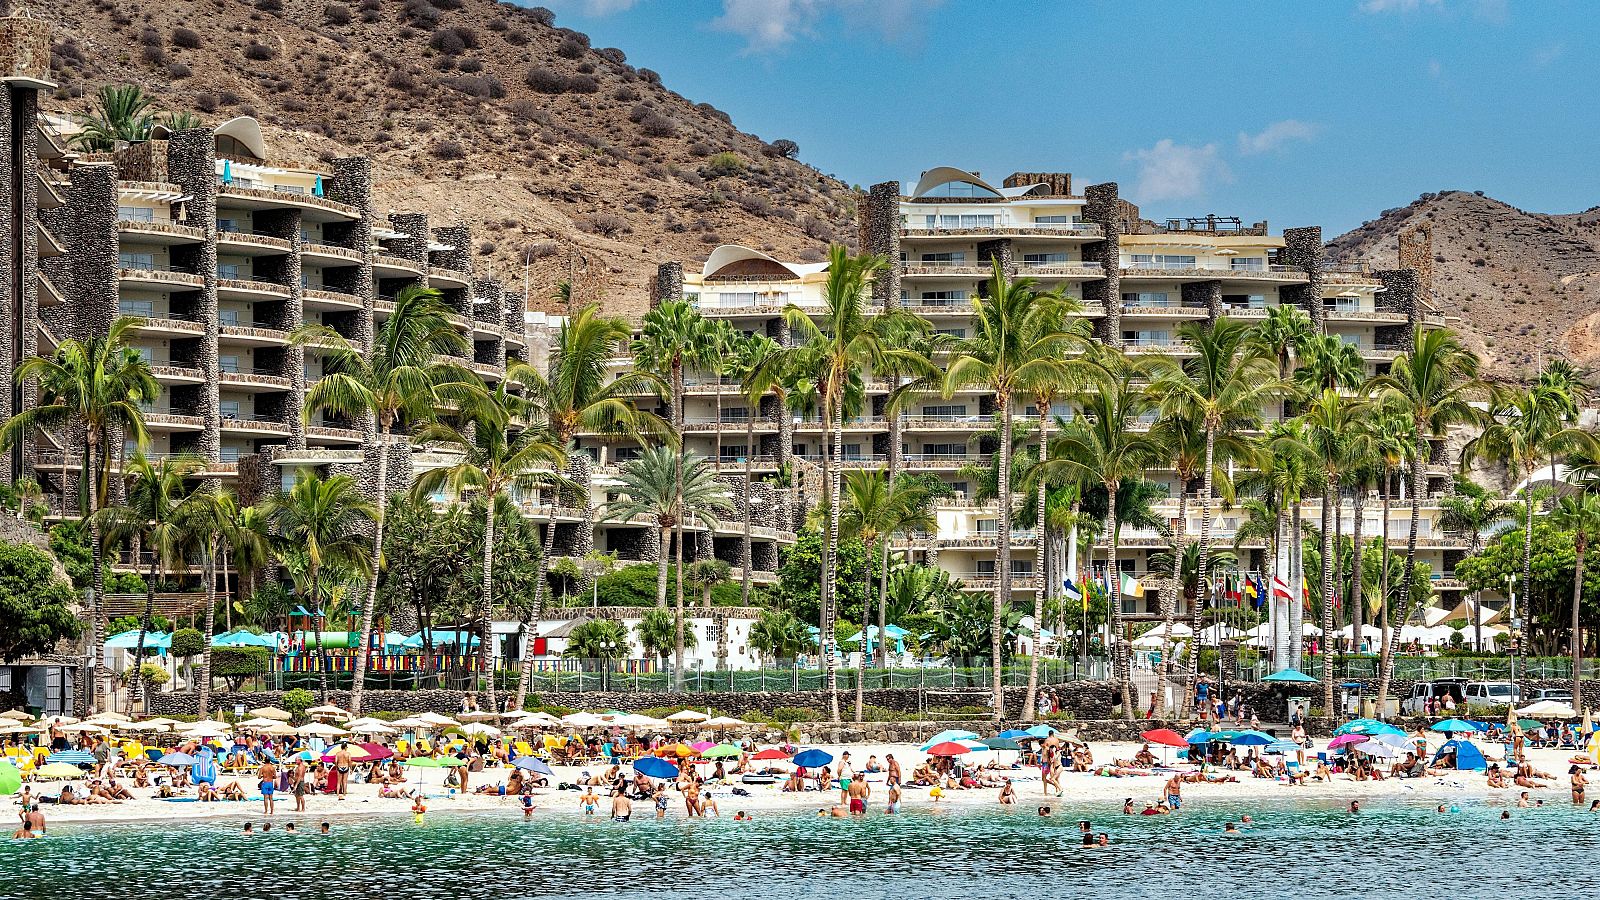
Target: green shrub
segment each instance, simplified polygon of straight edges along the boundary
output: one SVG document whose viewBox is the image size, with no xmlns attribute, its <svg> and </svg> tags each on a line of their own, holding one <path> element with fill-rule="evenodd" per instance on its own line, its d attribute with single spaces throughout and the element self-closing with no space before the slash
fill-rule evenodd
<svg viewBox="0 0 1600 900">
<path fill-rule="evenodd" d="M 303 720 L 306 711 L 316 704 L 316 697 L 309 690 L 297 688 L 285 693 L 282 699 L 283 709 L 291 713 L 294 722 Z"/>
<path fill-rule="evenodd" d="M 183 628 L 173 633 L 170 650 L 171 655 L 180 659 L 199 655 L 203 653 L 205 644 L 204 637 L 199 630 L 191 628 Z"/>
<path fill-rule="evenodd" d="M 800 722 L 818 721 L 822 719 L 822 713 L 811 709 L 800 707 L 779 707 L 773 710 L 769 718 L 773 722 L 780 725 L 790 725 Z"/>
<path fill-rule="evenodd" d="M 746 166 L 739 154 L 729 151 L 724 151 L 710 156 L 702 169 L 708 176 L 730 176 L 739 174 L 745 171 Z"/>
</svg>

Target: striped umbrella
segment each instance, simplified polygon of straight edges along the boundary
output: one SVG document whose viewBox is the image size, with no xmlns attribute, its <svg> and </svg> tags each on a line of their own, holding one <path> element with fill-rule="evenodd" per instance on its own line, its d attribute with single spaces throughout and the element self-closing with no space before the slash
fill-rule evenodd
<svg viewBox="0 0 1600 900">
<path fill-rule="evenodd" d="M 96 758 L 91 753 L 80 750 L 67 750 L 51 753 L 47 758 L 47 763 L 63 763 L 75 765 L 91 765 L 97 762 Z"/>
</svg>

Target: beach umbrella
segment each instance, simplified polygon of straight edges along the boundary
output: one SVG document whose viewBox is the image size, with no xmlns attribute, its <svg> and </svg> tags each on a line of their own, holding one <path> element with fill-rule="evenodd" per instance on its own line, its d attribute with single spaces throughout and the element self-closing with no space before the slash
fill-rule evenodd
<svg viewBox="0 0 1600 900">
<path fill-rule="evenodd" d="M 741 755 L 741 749 L 737 746 L 730 744 L 718 744 L 704 751 L 702 755 L 707 759 L 716 759 L 735 758 Z"/>
<path fill-rule="evenodd" d="M 204 720 L 193 724 L 181 730 L 183 734 L 190 737 L 207 738 L 226 736 L 230 733 L 230 727 L 225 723 L 212 720 Z"/>
<path fill-rule="evenodd" d="M 1197 728 L 1184 735 L 1184 739 L 1187 745 L 1207 744 L 1215 738 L 1214 734 L 1203 729 Z"/>
<path fill-rule="evenodd" d="M 712 718 L 708 715 L 694 710 L 683 710 L 666 716 L 667 721 L 678 724 L 685 724 L 705 722 Z"/>
<path fill-rule="evenodd" d="M 1236 746 L 1267 746 L 1279 740 L 1271 735 L 1255 730 L 1245 730 L 1232 735 L 1231 742 Z"/>
<path fill-rule="evenodd" d="M 523 756 L 513 760 L 511 764 L 517 768 L 553 777 L 553 771 L 545 761 L 537 757 L 531 756 Z"/>
<path fill-rule="evenodd" d="M 433 727 L 431 723 L 419 717 L 407 717 L 393 721 L 389 724 L 394 727 L 407 729 L 428 728 Z"/>
<path fill-rule="evenodd" d="M 320 722 L 313 722 L 298 728 L 297 733 L 303 736 L 311 736 L 332 737 L 348 734 L 345 730 L 329 724 Z"/>
<path fill-rule="evenodd" d="M 380 760 L 388 759 L 396 755 L 393 750 L 381 744 L 370 742 L 362 742 L 357 745 L 364 751 L 369 759 Z"/>
<path fill-rule="evenodd" d="M 1001 737 L 995 737 L 985 741 L 984 744 L 988 749 L 995 750 L 1007 750 L 1018 751 L 1022 750 L 1022 746 L 1012 739 Z"/>
<path fill-rule="evenodd" d="M 70 716 L 60 715 L 54 715 L 39 719 L 35 724 L 44 728 L 77 723 L 78 719 Z"/>
<path fill-rule="evenodd" d="M 1342 725 L 1335 729 L 1334 736 L 1353 733 L 1370 735 L 1389 734 L 1403 734 L 1402 730 L 1390 724 L 1369 718 L 1367 719 L 1355 719 Z"/>
<path fill-rule="evenodd" d="M 726 729 L 746 726 L 748 724 L 742 720 L 732 717 L 724 716 L 718 716 L 708 720 L 703 724 L 707 727 L 714 729 Z"/>
<path fill-rule="evenodd" d="M 481 736 L 496 737 L 500 735 L 500 730 L 492 726 L 479 722 L 473 722 L 461 726 L 461 731 L 465 734 L 473 736 Z"/>
<path fill-rule="evenodd" d="M 1018 740 L 1032 737 L 1026 729 L 1010 729 L 1005 731 L 1000 732 L 996 737 L 1014 740 Z"/>
<path fill-rule="evenodd" d="M 403 765 L 414 768 L 441 768 L 446 765 L 439 758 L 423 756 L 421 757 L 412 757 L 405 760 Z"/>
<path fill-rule="evenodd" d="M 337 718 L 342 720 L 350 718 L 350 714 L 341 708 L 331 705 L 322 705 L 310 708 L 306 711 L 308 715 L 315 717 Z"/>
<path fill-rule="evenodd" d="M 1298 752 L 1303 748 L 1299 745 L 1291 741 L 1279 740 L 1264 747 L 1262 753 L 1272 755 L 1285 755 Z"/>
<path fill-rule="evenodd" d="M 33 716 L 25 711 L 13 709 L 4 712 L 0 712 L 0 719 L 8 719 L 16 721 L 27 722 L 32 721 Z"/>
<path fill-rule="evenodd" d="M 1517 721 L 1517 725 L 1524 730 L 1536 729 L 1544 727 L 1543 723 L 1536 720 L 1523 718 Z"/>
<path fill-rule="evenodd" d="M 702 753 L 717 745 L 715 742 L 707 741 L 700 741 L 689 745 L 691 749 L 697 753 Z"/>
<path fill-rule="evenodd" d="M 191 766 L 197 761 L 195 757 L 185 753 L 179 752 L 171 752 L 160 757 L 156 760 L 156 764 L 173 767 L 184 767 Z"/>
<path fill-rule="evenodd" d="M 1521 708 L 1516 711 L 1519 715 L 1530 716 L 1543 716 L 1555 718 L 1575 718 L 1577 714 L 1575 709 L 1569 704 L 1560 701 L 1542 700 Z"/>
<path fill-rule="evenodd" d="M 1429 730 L 1447 733 L 1459 733 L 1474 732 L 1478 730 L 1472 723 L 1461 719 L 1452 718 L 1439 721 L 1431 726 Z"/>
<path fill-rule="evenodd" d="M 86 733 L 103 734 L 107 733 L 107 728 L 103 725 L 90 722 L 84 722 L 80 723 L 61 726 L 60 731 L 68 733 Z"/>
<path fill-rule="evenodd" d="M 15 766 L 8 762 L 0 762 L 0 796 L 15 794 L 20 790 L 21 780 L 21 773 Z"/>
<path fill-rule="evenodd" d="M 505 728 L 516 730 L 538 728 L 546 727 L 548 723 L 541 719 L 529 716 L 506 724 Z"/>
<path fill-rule="evenodd" d="M 1146 741 L 1171 747 L 1177 747 L 1182 748 L 1188 746 L 1188 741 L 1181 735 L 1170 729 L 1162 728 L 1141 733 L 1141 738 Z"/>
<path fill-rule="evenodd" d="M 1399 756 L 1403 751 L 1392 746 L 1375 741 L 1370 741 L 1352 749 L 1373 757 L 1383 759 L 1389 759 Z"/>
<path fill-rule="evenodd" d="M 1027 729 L 1027 733 L 1032 737 L 1039 739 L 1044 739 L 1058 733 L 1058 730 L 1048 725 L 1040 723 Z"/>
<path fill-rule="evenodd" d="M 608 723 L 600 716 L 587 712 L 580 712 L 561 717 L 562 724 L 580 728 L 585 728 L 601 726 Z"/>
<path fill-rule="evenodd" d="M 798 767 L 807 768 L 818 768 L 829 765 L 834 761 L 833 755 L 819 749 L 808 749 L 800 752 L 791 758 L 791 762 Z"/>
<path fill-rule="evenodd" d="M 254 717 L 274 719 L 282 721 L 289 721 L 293 715 L 289 712 L 280 708 L 272 706 L 266 706 L 250 710 L 249 714 Z"/>
<path fill-rule="evenodd" d="M 765 761 L 788 760 L 791 755 L 780 748 L 775 747 L 762 750 L 753 755 L 752 759 L 756 760 Z"/>
<path fill-rule="evenodd" d="M 931 738 L 920 747 L 923 752 L 927 752 L 933 747 L 941 743 L 965 740 L 976 740 L 979 736 L 974 732 L 963 730 L 953 729 L 940 732 Z"/>
<path fill-rule="evenodd" d="M 255 717 L 237 723 L 238 727 L 243 728 L 258 729 L 272 727 L 281 724 L 280 720 L 266 717 Z"/>
<path fill-rule="evenodd" d="M 1318 683 L 1316 679 L 1292 668 L 1285 668 L 1263 678 L 1261 681 L 1283 683 Z"/>
<path fill-rule="evenodd" d="M 658 757 L 643 757 L 633 762 L 633 769 L 637 772 L 651 778 L 676 778 L 680 773 L 678 767 L 667 761 Z"/>
<path fill-rule="evenodd" d="M 965 745 L 954 741 L 944 741 L 926 750 L 929 755 L 945 757 L 958 756 L 970 752 L 969 748 Z"/>
<path fill-rule="evenodd" d="M 64 763 L 51 763 L 36 769 L 35 778 L 56 778 L 67 779 L 80 778 L 85 775 L 78 767 Z"/>
<path fill-rule="evenodd" d="M 1327 745 L 1330 751 L 1365 743 L 1371 740 L 1367 735 L 1351 733 L 1337 736 Z"/>
<path fill-rule="evenodd" d="M 447 716 L 428 711 L 418 714 L 415 718 L 427 723 L 430 726 L 443 727 L 455 726 L 461 724 L 457 721 Z"/>
<path fill-rule="evenodd" d="M 297 734 L 297 729 L 286 722 L 278 722 L 270 726 L 265 726 L 258 729 L 261 734 L 280 736 L 284 736 Z"/>
<path fill-rule="evenodd" d="M 378 734 L 393 734 L 398 731 L 387 723 L 374 721 L 362 723 L 348 723 L 348 730 L 354 733 L 369 735 Z"/>
<path fill-rule="evenodd" d="M 479 722 L 491 720 L 499 718 L 499 714 L 494 712 L 482 710 L 473 710 L 463 713 L 459 713 L 456 717 L 458 721 L 465 722 Z"/>
<path fill-rule="evenodd" d="M 79 750 L 66 750 L 48 754 L 47 763 L 63 763 L 75 765 L 94 765 L 97 761 L 93 754 Z"/>
</svg>

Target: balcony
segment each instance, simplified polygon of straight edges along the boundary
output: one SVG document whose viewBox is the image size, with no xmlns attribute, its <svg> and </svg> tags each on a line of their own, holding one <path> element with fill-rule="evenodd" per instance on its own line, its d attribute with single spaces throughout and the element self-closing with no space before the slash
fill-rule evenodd
<svg viewBox="0 0 1600 900">
<path fill-rule="evenodd" d="M 1326 320 L 1331 321 L 1342 321 L 1383 324 L 1405 324 L 1409 321 L 1405 313 L 1390 311 L 1328 308 L 1325 312 Z"/>
<path fill-rule="evenodd" d="M 431 286 L 443 288 L 465 288 L 470 287 L 470 274 L 452 269 L 435 266 L 427 266 L 426 270 Z"/>
<path fill-rule="evenodd" d="M 140 316 L 143 320 L 136 330 L 141 333 L 190 336 L 205 336 L 207 327 L 192 314 L 169 311 L 164 311 L 147 316 Z M 121 315 L 139 315 L 123 309 Z"/>
<path fill-rule="evenodd" d="M 285 299 L 290 296 L 291 290 L 289 286 L 270 282 L 255 280 L 245 277 L 228 277 L 222 274 L 217 281 L 217 295 L 219 299 L 252 301 L 259 300 L 276 300 Z"/>
<path fill-rule="evenodd" d="M 400 257 L 387 254 L 377 254 L 374 258 L 374 277 L 385 278 L 421 278 L 427 268 L 425 264 Z"/>
<path fill-rule="evenodd" d="M 356 428 L 319 423 L 307 425 L 305 431 L 308 440 L 319 440 L 337 443 L 360 443 L 363 439 L 363 432 Z"/>
<path fill-rule="evenodd" d="M 931 227 L 913 215 L 901 224 L 901 237 L 906 239 L 994 237 L 1020 236 L 1063 239 L 1081 241 L 1097 240 L 1103 238 L 1103 229 L 1096 223 L 1071 223 L 1013 222 L 965 227 Z"/>
<path fill-rule="evenodd" d="M 236 179 L 230 184 L 218 184 L 218 205 L 225 208 L 270 209 L 299 208 L 305 217 L 313 221 L 352 221 L 360 218 L 360 212 L 355 207 L 317 196 L 297 186 L 287 185 L 265 185 L 258 182 L 248 182 L 244 179 Z"/>
<path fill-rule="evenodd" d="M 1121 309 L 1123 317 L 1145 317 L 1165 319 L 1202 319 L 1209 316 L 1209 311 L 1205 306 L 1179 304 L 1169 305 L 1123 305 Z"/>
<path fill-rule="evenodd" d="M 1121 273 L 1124 278 L 1147 280 L 1152 279 L 1244 281 L 1280 283 L 1305 283 L 1309 278 L 1303 270 L 1281 265 L 1265 265 L 1257 267 L 1237 267 L 1212 263 L 1198 262 L 1192 265 L 1179 265 L 1166 262 L 1134 262 L 1130 260 L 1121 266 Z"/>
<path fill-rule="evenodd" d="M 219 246 L 225 246 L 230 252 L 246 255 L 258 255 L 258 251 L 267 251 L 272 254 L 285 254 L 292 250 L 291 241 L 280 237 L 253 232 L 241 231 L 234 227 L 222 227 L 219 223 L 217 239 Z"/>
<path fill-rule="evenodd" d="M 363 306 L 363 299 L 356 295 L 320 288 L 303 288 L 301 295 L 304 307 L 309 309 L 328 310 L 344 310 L 349 311 L 360 310 Z"/>
<path fill-rule="evenodd" d="M 197 244 L 205 241 L 205 234 L 202 229 L 170 222 L 162 222 L 118 217 L 117 225 L 118 233 L 138 237 L 141 243 L 164 245 Z"/>
<path fill-rule="evenodd" d="M 302 237 L 301 244 L 301 251 L 302 257 L 315 257 L 320 262 L 331 260 L 343 262 L 358 263 L 364 259 L 364 255 L 360 250 Z"/>
<path fill-rule="evenodd" d="M 202 289 L 205 283 L 203 277 L 176 266 L 148 263 L 135 263 L 131 265 L 124 264 L 118 271 L 119 281 L 124 284 L 153 286 L 159 288 L 173 288 Z"/>
<path fill-rule="evenodd" d="M 290 426 L 280 418 L 261 415 L 242 415 L 223 415 L 221 422 L 221 430 L 226 433 L 261 434 L 280 435 L 287 436 L 290 432 Z"/>
<path fill-rule="evenodd" d="M 204 430 L 204 423 L 203 418 L 197 415 L 157 411 L 145 411 L 143 415 L 144 422 L 151 431 L 171 431 L 198 432 Z"/>
<path fill-rule="evenodd" d="M 1174 339 L 1161 340 L 1153 339 L 1124 339 L 1121 343 L 1125 350 L 1130 353 L 1141 354 L 1157 354 L 1192 355 L 1194 351 L 1190 345 L 1182 340 Z"/>
<path fill-rule="evenodd" d="M 219 341 L 230 344 L 248 346 L 283 346 L 288 344 L 288 337 L 285 331 L 257 324 L 247 326 L 228 324 L 219 326 Z"/>
<path fill-rule="evenodd" d="M 204 372 L 196 367 L 181 365 L 163 365 L 155 364 L 150 367 L 153 375 L 159 383 L 170 385 L 188 385 L 201 384 L 206 381 Z"/>
<path fill-rule="evenodd" d="M 251 368 L 249 369 L 222 369 L 219 373 L 220 383 L 231 388 L 236 388 L 248 392 L 286 391 L 291 389 L 291 379 L 281 374 L 281 369 Z"/>
<path fill-rule="evenodd" d="M 480 377 L 487 381 L 498 381 L 505 376 L 505 367 L 492 363 L 488 363 L 473 361 L 468 364 L 468 368 Z"/>
</svg>

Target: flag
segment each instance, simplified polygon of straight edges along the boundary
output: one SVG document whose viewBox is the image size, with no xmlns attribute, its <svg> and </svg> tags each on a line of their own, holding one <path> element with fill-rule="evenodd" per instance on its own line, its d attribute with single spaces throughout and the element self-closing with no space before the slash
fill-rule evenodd
<svg viewBox="0 0 1600 900">
<path fill-rule="evenodd" d="M 1081 606 L 1085 613 L 1088 609 L 1088 597 L 1086 592 L 1079 588 L 1077 584 L 1070 580 L 1063 581 L 1066 598 L 1070 601 L 1077 601 Z"/>
<path fill-rule="evenodd" d="M 1283 599 L 1287 600 L 1292 599 L 1292 593 L 1287 585 L 1280 576 L 1273 576 L 1273 595 L 1275 599 Z"/>
<path fill-rule="evenodd" d="M 1254 609 L 1259 610 L 1265 605 L 1267 599 L 1264 581 L 1262 576 L 1252 576 L 1246 579 L 1246 596 Z"/>
<path fill-rule="evenodd" d="M 1244 596 L 1240 583 L 1240 577 L 1237 573 L 1233 573 L 1228 576 L 1227 591 L 1227 598 L 1236 603 L 1242 602 Z"/>
<path fill-rule="evenodd" d="M 1130 575 L 1123 573 L 1121 576 L 1121 593 L 1125 595 L 1142 596 L 1144 592 L 1142 584 L 1136 579 Z"/>
</svg>

